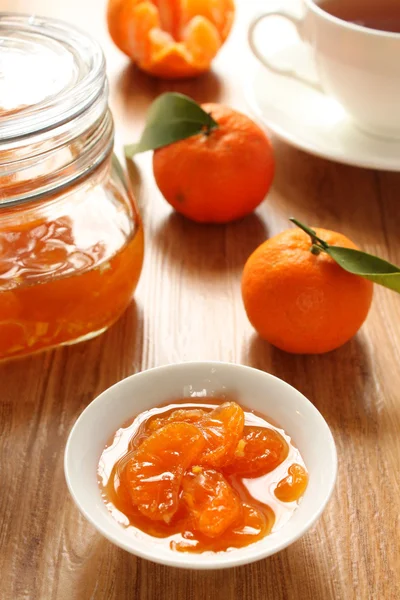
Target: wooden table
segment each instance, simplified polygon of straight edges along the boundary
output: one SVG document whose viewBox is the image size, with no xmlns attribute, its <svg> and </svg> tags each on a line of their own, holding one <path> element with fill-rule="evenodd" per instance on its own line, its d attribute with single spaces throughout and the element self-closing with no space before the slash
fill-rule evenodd
<svg viewBox="0 0 400 600">
<path fill-rule="evenodd" d="M 145 265 L 135 299 L 123 318 L 100 339 L 0 366 L 0 441 L 1 463 L 0 524 L 0 600 L 206 600 L 395 600 L 400 598 L 399 512 L 400 407 L 400 298 L 395 293 L 376 287 L 372 311 L 359 336 L 342 348 L 324 356 L 291 356 L 275 349 L 255 336 L 244 314 L 240 293 L 240 276 L 246 258 L 262 240 L 288 226 L 288 216 L 295 215 L 304 222 L 342 231 L 365 249 L 400 264 L 400 174 L 389 174 L 343 166 L 315 158 L 274 140 L 278 168 L 273 189 L 256 214 L 224 228 L 192 225 L 170 211 L 153 184 L 147 158 L 141 161 L 144 180 L 140 197 L 146 237 Z M 290 548 L 268 559 L 246 567 L 217 572 L 188 572 L 171 569 L 135 558 L 106 541 L 82 518 L 68 494 L 63 473 L 63 452 L 68 433 L 76 417 L 98 393 L 127 375 L 158 365 L 195 359 L 211 359 L 240 362 L 274 373 L 302 391 L 324 415 L 336 438 L 339 460 L 339 474 L 335 494 L 318 525 Z M 234 32 L 215 63 L 215 71 L 193 82 L 166 84 L 151 79 L 135 70 L 110 42 L 104 21 L 105 0 L 0 0 L 0 10 L 15 10 L 60 17 L 86 28 L 102 42 L 106 54 L 111 85 L 111 101 L 120 143 L 137 139 L 148 105 L 162 91 L 171 89 L 190 94 L 200 101 L 223 101 L 246 111 L 241 77 L 247 61 L 252 60 L 244 37 L 248 19 L 262 2 L 241 2 Z M 281 38 L 278 26 L 273 33 L 276 40 Z"/>
</svg>

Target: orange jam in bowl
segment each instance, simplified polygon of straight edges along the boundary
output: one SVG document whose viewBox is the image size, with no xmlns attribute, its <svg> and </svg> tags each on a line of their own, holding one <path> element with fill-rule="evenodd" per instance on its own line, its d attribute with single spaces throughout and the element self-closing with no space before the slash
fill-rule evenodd
<svg viewBox="0 0 400 600">
<path fill-rule="evenodd" d="M 143 233 L 137 208 L 120 166 L 112 153 L 114 134 L 112 118 L 109 110 L 104 58 L 98 44 L 78 31 L 58 21 L 7 13 L 0 17 L 0 41 L 2 48 L 2 77 L 0 86 L 0 359 L 15 357 L 60 345 L 73 343 L 98 335 L 115 322 L 128 306 L 140 275 L 143 258 Z"/>
<path fill-rule="evenodd" d="M 114 518 L 136 537 L 151 536 L 158 543 L 174 551 L 189 553 L 222 552 L 245 547 L 280 529 L 291 517 L 303 495 L 308 483 L 308 474 L 301 455 L 286 433 L 272 424 L 264 417 L 242 407 L 234 401 L 224 399 L 220 405 L 215 398 L 202 397 L 201 399 L 186 398 L 168 405 L 145 411 L 119 429 L 102 452 L 98 467 L 98 481 L 104 502 Z"/>
</svg>

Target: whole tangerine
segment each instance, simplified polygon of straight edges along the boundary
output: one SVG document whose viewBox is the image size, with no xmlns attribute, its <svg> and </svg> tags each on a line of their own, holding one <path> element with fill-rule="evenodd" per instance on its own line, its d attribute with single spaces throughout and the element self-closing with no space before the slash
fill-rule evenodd
<svg viewBox="0 0 400 600">
<path fill-rule="evenodd" d="M 233 0 L 109 0 L 107 12 L 108 29 L 115 44 L 137 64 L 139 68 L 152 75 L 168 79 L 182 78 L 196 76 L 210 69 L 211 62 L 228 36 L 232 26 L 235 10 Z"/>
<path fill-rule="evenodd" d="M 272 183 L 275 167 L 272 146 L 267 136 L 261 128 L 247 116 L 224 105 L 209 103 L 201 105 L 203 109 L 210 114 L 218 124 L 217 128 L 206 131 L 155 150 L 153 157 L 153 169 L 156 182 L 165 199 L 180 213 L 195 221 L 205 223 L 225 223 L 241 218 L 250 213 L 263 201 Z"/>
<path fill-rule="evenodd" d="M 309 354 L 324 353 L 338 348 L 354 336 L 368 315 L 373 295 L 373 285 L 371 281 L 345 271 L 325 251 L 315 255 L 311 250 L 312 243 L 310 237 L 300 229 L 289 229 L 271 238 L 259 246 L 249 258 L 244 268 L 242 280 L 242 295 L 247 316 L 261 337 L 282 350 L 293 353 Z M 357 249 L 356 245 L 342 234 L 322 229 L 315 229 L 317 236 L 331 245 Z"/>
</svg>

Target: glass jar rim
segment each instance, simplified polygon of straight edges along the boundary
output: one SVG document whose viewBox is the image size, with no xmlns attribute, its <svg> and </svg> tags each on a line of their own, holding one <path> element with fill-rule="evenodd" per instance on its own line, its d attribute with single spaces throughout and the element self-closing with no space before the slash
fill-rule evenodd
<svg viewBox="0 0 400 600">
<path fill-rule="evenodd" d="M 40 201 L 65 190 L 85 179 L 110 156 L 113 145 L 113 122 L 108 106 L 108 88 L 103 51 L 97 42 L 73 26 L 56 19 L 10 13 L 0 13 L 0 209 L 32 201 Z"/>
<path fill-rule="evenodd" d="M 20 64 L 25 50 L 30 50 L 30 63 L 37 72 L 30 73 L 31 80 L 37 76 L 47 77 L 44 87 L 54 87 L 31 103 L 22 102 L 20 106 L 15 106 L 1 107 L 1 103 L 5 93 L 0 94 L 0 143 L 14 141 L 54 129 L 86 112 L 103 95 L 106 86 L 105 61 L 100 45 L 88 35 L 73 26 L 57 19 L 8 12 L 0 14 L 0 78 L 3 90 L 7 91 L 7 73 L 15 76 L 15 66 Z M 40 60 L 45 57 L 53 68 L 48 74 L 40 67 Z M 64 72 L 58 72 L 60 57 L 64 66 Z"/>
</svg>

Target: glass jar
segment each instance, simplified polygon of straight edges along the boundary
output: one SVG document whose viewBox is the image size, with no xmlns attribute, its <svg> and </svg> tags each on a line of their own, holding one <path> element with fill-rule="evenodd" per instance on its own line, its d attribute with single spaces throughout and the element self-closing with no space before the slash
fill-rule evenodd
<svg viewBox="0 0 400 600">
<path fill-rule="evenodd" d="M 22 355 L 57 346 L 86 340 L 105 331 L 127 308 L 140 275 L 143 257 L 143 234 L 139 214 L 118 162 L 113 155 L 113 124 L 107 101 L 108 96 L 104 57 L 97 43 L 80 32 L 59 21 L 6 13 L 0 16 L 0 359 Z"/>
</svg>

